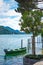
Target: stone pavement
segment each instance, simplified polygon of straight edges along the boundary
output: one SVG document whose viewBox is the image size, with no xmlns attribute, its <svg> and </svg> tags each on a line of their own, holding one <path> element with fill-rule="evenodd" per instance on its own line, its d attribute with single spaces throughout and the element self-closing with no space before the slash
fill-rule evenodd
<svg viewBox="0 0 43 65">
<path fill-rule="evenodd" d="M 43 65 L 43 60 L 40 61 L 35 63 L 34 65 Z"/>
</svg>

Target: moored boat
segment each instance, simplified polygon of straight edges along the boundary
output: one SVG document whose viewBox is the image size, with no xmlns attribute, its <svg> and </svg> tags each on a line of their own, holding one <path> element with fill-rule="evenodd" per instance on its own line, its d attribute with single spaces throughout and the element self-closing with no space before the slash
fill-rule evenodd
<svg viewBox="0 0 43 65">
<path fill-rule="evenodd" d="M 9 56 L 12 55 L 10 56 L 15 55 L 13 56 L 24 54 L 26 53 L 26 47 L 17 49 L 13 50 L 10 50 L 4 49 L 5 55 Z"/>
</svg>

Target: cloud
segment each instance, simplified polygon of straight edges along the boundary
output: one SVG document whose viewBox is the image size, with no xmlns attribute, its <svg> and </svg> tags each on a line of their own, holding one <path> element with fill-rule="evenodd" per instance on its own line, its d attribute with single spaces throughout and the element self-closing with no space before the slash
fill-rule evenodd
<svg viewBox="0 0 43 65">
<path fill-rule="evenodd" d="M 13 0 L 0 0 L 0 11 L 2 12 L 6 11 L 5 12 L 9 10 L 10 9 L 15 9 L 19 6 L 17 6 L 17 2 L 16 2 Z"/>
<path fill-rule="evenodd" d="M 17 7 L 17 2 L 16 2 L 13 0 L 0 0 L 0 25 L 8 26 L 13 28 L 16 29 L 20 29 L 20 26 L 18 25 L 20 17 L 21 17 L 21 13 L 19 13 L 15 12 L 14 8 L 15 10 L 18 6 Z"/>
<path fill-rule="evenodd" d="M 13 10 L 8 10 L 8 12 L 0 13 L 0 18 L 3 18 L 1 19 L 6 18 L 12 18 L 21 17 L 21 13 L 18 13 Z"/>
<path fill-rule="evenodd" d="M 14 29 L 19 29 L 20 31 L 19 21 L 21 17 L 21 13 L 18 13 L 13 10 L 9 10 L 9 11 L 5 13 L 1 13 L 0 18 L 0 25 L 8 26 Z"/>
<path fill-rule="evenodd" d="M 4 3 L 3 0 L 1 0 L 0 3 L 0 12 L 2 13 L 3 12 L 7 12 L 8 11 L 10 7 L 9 4 Z"/>
<path fill-rule="evenodd" d="M 14 29 L 20 29 L 19 23 L 19 19 L 17 22 L 18 17 L 17 19 L 12 19 L 7 18 L 3 19 L 0 19 L 0 25 L 8 26 Z"/>
</svg>

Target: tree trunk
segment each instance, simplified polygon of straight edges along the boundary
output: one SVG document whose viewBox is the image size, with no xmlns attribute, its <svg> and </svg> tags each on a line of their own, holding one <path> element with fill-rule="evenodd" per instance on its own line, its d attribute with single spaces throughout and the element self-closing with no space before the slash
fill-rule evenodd
<svg viewBox="0 0 43 65">
<path fill-rule="evenodd" d="M 33 34 L 32 39 L 32 54 L 35 55 L 35 36 Z"/>
</svg>

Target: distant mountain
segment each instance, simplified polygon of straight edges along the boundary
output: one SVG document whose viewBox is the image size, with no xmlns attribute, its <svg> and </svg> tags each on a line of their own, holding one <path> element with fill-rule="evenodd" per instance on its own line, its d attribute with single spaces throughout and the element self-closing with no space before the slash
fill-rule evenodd
<svg viewBox="0 0 43 65">
<path fill-rule="evenodd" d="M 0 26 L 0 34 L 25 34 L 25 33 L 18 30 L 15 30 L 7 26 L 6 27 L 2 26 Z"/>
</svg>

